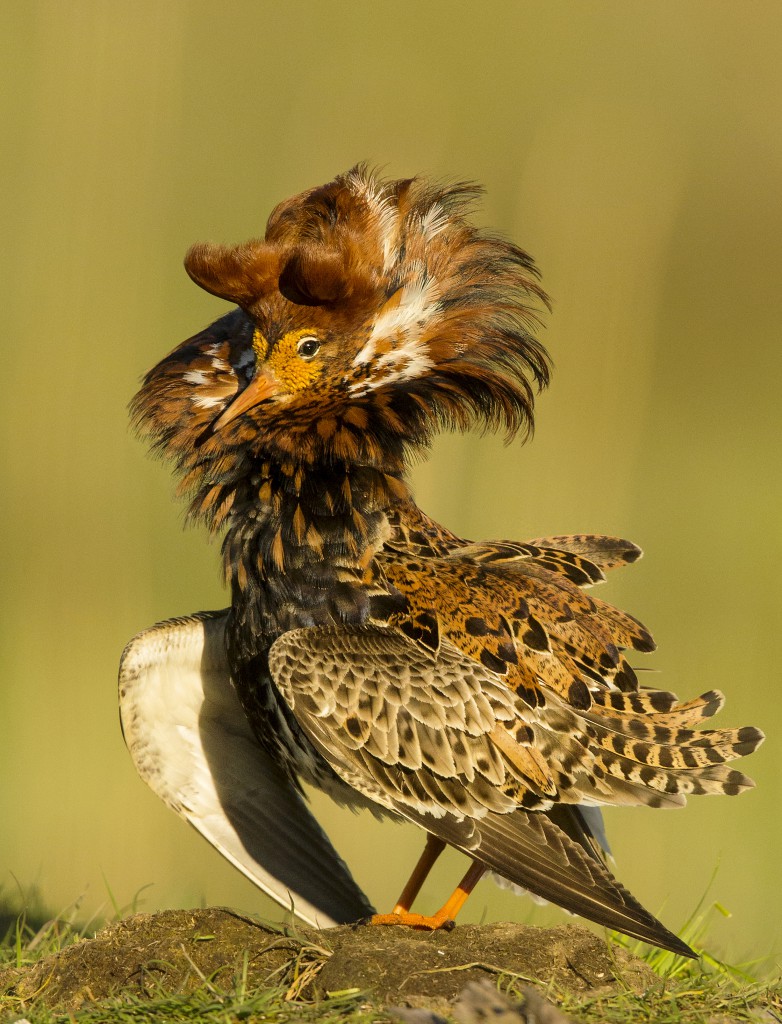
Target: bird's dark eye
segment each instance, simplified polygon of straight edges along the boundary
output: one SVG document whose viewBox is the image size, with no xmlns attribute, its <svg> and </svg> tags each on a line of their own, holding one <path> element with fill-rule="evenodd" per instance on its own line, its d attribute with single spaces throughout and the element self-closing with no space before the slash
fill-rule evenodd
<svg viewBox="0 0 782 1024">
<path fill-rule="evenodd" d="M 320 343 L 316 337 L 307 336 L 300 339 L 297 344 L 297 352 L 299 356 L 305 359 L 310 359 L 316 355 L 320 348 Z"/>
</svg>

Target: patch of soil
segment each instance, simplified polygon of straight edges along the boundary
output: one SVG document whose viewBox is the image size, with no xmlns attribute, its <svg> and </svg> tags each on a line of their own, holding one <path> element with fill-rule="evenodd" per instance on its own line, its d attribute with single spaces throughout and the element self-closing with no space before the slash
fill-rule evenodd
<svg viewBox="0 0 782 1024">
<path fill-rule="evenodd" d="M 248 983 L 257 987 L 268 983 L 300 950 L 302 943 L 226 909 L 212 908 L 204 910 L 166 911 L 151 915 L 137 914 L 103 929 L 90 939 L 83 939 L 27 968 L 8 968 L 0 972 L 0 994 L 15 996 L 26 1007 L 33 1004 L 67 1012 L 125 994 L 140 997 L 158 996 L 164 992 L 188 994 L 203 985 L 205 977 L 221 988 L 229 988 L 243 970 L 245 954 L 248 950 Z"/>
<path fill-rule="evenodd" d="M 421 932 L 403 928 L 385 927 L 329 930 L 320 934 L 335 951 L 319 973 L 315 985 L 319 991 L 338 991 L 351 986 L 373 991 L 383 1003 L 404 1000 L 414 1005 L 420 996 L 455 999 L 467 983 L 503 973 L 540 986 L 554 985 L 563 990 L 583 992 L 615 984 L 620 976 L 624 984 L 640 992 L 656 979 L 648 967 L 623 950 L 608 945 L 596 935 L 575 925 L 546 929 L 506 923 L 483 925 L 464 925 L 447 932 Z"/>
<path fill-rule="evenodd" d="M 194 991 L 207 980 L 226 990 L 246 971 L 247 985 L 254 988 L 285 983 L 292 961 L 303 958 L 313 964 L 309 988 L 299 992 L 304 996 L 353 988 L 371 991 L 382 1003 L 406 1003 L 410 1006 L 455 999 L 468 982 L 505 973 L 536 984 L 584 993 L 620 983 L 641 992 L 656 980 L 647 966 L 620 948 L 608 946 L 594 934 L 576 926 L 544 929 L 508 924 L 457 927 L 451 932 L 421 933 L 404 928 L 346 926 L 319 931 L 299 927 L 280 932 L 224 908 L 135 915 L 101 930 L 94 938 L 82 940 L 28 968 L 0 970 L 0 993 L 20 1000 L 22 1010 L 34 1004 L 66 1012 L 127 994 L 137 997 Z"/>
</svg>

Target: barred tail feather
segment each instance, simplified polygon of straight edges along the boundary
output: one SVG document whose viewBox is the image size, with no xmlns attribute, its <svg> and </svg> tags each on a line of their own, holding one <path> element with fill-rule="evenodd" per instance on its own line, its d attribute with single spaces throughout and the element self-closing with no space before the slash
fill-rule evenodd
<svg viewBox="0 0 782 1024">
<path fill-rule="evenodd" d="M 608 710 L 644 716 L 671 726 L 684 726 L 695 724 L 718 713 L 724 705 L 724 696 L 720 691 L 712 690 L 683 703 L 679 703 L 676 694 L 647 687 L 634 692 L 599 691 L 593 694 L 594 704 Z"/>
</svg>

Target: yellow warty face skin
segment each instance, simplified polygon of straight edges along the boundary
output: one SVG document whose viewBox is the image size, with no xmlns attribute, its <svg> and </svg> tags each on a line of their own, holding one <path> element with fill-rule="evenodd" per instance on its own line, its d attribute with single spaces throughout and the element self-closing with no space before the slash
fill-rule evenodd
<svg viewBox="0 0 782 1024">
<path fill-rule="evenodd" d="M 264 363 L 287 393 L 295 393 L 305 389 L 315 382 L 322 372 L 322 364 L 317 357 L 305 359 L 297 351 L 298 344 L 304 337 L 317 337 L 311 329 L 301 329 L 287 333 L 278 341 L 267 361 L 268 343 L 257 328 L 254 333 L 252 344 L 259 364 Z"/>
<path fill-rule="evenodd" d="M 268 344 L 258 327 L 253 332 L 252 347 L 256 355 L 257 365 L 259 365 L 265 360 L 268 349 Z"/>
</svg>

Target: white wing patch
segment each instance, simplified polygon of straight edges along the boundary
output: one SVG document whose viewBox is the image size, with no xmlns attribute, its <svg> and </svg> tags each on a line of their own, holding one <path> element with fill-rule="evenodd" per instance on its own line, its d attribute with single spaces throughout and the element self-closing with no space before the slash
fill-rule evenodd
<svg viewBox="0 0 782 1024">
<path fill-rule="evenodd" d="M 163 801 L 196 828 L 228 860 L 275 901 L 311 925 L 322 926 L 357 920 L 373 910 L 298 792 L 278 770 L 257 741 L 241 707 L 229 675 L 223 640 L 227 613 L 207 613 L 159 624 L 133 638 L 123 653 L 119 679 L 120 713 L 125 740 L 140 775 Z"/>
</svg>

